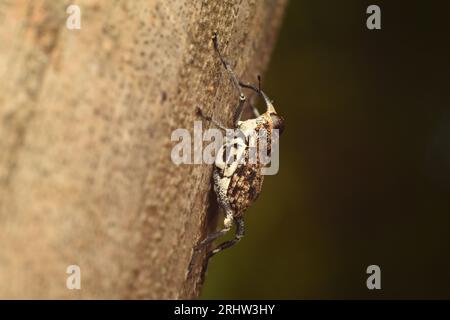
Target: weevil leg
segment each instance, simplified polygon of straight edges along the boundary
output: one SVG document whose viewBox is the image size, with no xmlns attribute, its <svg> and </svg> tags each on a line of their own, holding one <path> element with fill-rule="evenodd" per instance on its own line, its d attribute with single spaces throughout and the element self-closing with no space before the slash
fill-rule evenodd
<svg viewBox="0 0 450 320">
<path fill-rule="evenodd" d="M 257 76 L 258 80 L 258 87 L 255 86 L 250 83 L 246 83 L 239 81 L 239 86 L 240 86 L 244 88 L 250 89 L 254 91 L 259 94 L 261 94 L 261 76 L 259 75 Z"/>
<path fill-rule="evenodd" d="M 192 271 L 192 267 L 195 259 L 196 258 L 199 251 L 206 246 L 207 246 L 213 242 L 213 241 L 229 232 L 231 228 L 233 219 L 231 211 L 228 211 L 228 213 L 225 217 L 224 222 L 224 228 L 219 231 L 210 234 L 194 248 L 194 253 L 192 257 L 188 267 L 189 273 Z"/>
<path fill-rule="evenodd" d="M 258 87 L 255 86 L 249 83 L 244 83 L 240 81 L 239 84 L 241 87 L 250 89 L 254 91 L 258 94 L 261 95 L 261 77 L 262 76 L 258 75 Z M 250 106 L 255 117 L 259 117 L 261 115 L 260 114 L 258 110 L 254 105 L 254 95 L 252 95 L 250 99 L 249 106 Z"/>
<path fill-rule="evenodd" d="M 240 86 L 240 82 L 234 72 L 229 65 L 225 60 L 222 55 L 219 48 L 217 32 L 213 32 L 213 40 L 214 48 L 218 55 L 224 67 L 227 71 L 234 86 L 239 94 L 239 101 L 238 106 L 233 116 L 233 122 L 235 129 L 240 120 L 244 107 L 246 98 Z"/>
<path fill-rule="evenodd" d="M 250 83 L 245 83 L 240 81 L 239 84 L 241 87 L 245 88 L 250 89 L 258 93 L 260 93 L 260 90 L 256 87 Z"/>
<path fill-rule="evenodd" d="M 215 254 L 216 254 L 226 249 L 231 247 L 240 241 L 243 236 L 244 236 L 245 232 L 244 224 L 244 220 L 241 216 L 240 218 L 236 218 L 234 219 L 236 226 L 236 230 L 235 237 L 231 240 L 224 242 L 216 247 L 216 248 L 212 250 L 207 254 L 202 267 L 201 278 L 203 284 L 209 261 Z"/>
<path fill-rule="evenodd" d="M 224 228 L 219 231 L 210 234 L 194 249 L 197 251 L 206 246 L 210 244 L 215 240 L 220 237 L 226 235 L 224 234 L 228 233 L 231 228 L 231 224 L 227 223 L 226 222 Z M 230 219 L 230 218 L 227 214 L 227 216 L 225 219 L 225 220 Z"/>
<path fill-rule="evenodd" d="M 273 105 L 273 101 L 270 100 L 267 96 L 261 89 L 260 81 L 260 76 L 258 76 L 259 86 L 258 88 L 255 86 L 249 83 L 238 82 L 241 87 L 250 89 L 260 94 L 264 101 L 267 107 L 267 110 L 274 110 Z"/>
<path fill-rule="evenodd" d="M 224 242 L 208 253 L 207 257 L 208 259 L 212 257 L 214 255 L 225 249 L 229 248 L 239 242 L 244 235 L 245 235 L 244 220 L 242 217 L 240 218 L 235 218 L 236 230 L 235 236 L 232 240 Z"/>
<path fill-rule="evenodd" d="M 214 48 L 218 55 L 224 67 L 228 72 L 230 76 L 232 82 L 236 89 L 239 93 L 240 97 L 242 95 L 243 97 L 243 93 L 240 87 L 238 78 L 237 77 L 234 72 L 229 65 L 225 60 L 222 55 L 219 48 L 218 41 L 218 37 L 217 32 L 213 32 L 213 40 Z"/>
<path fill-rule="evenodd" d="M 225 213 L 224 224 L 224 228 L 221 230 L 210 234 L 194 248 L 194 253 L 189 264 L 188 270 L 189 274 L 192 270 L 193 265 L 199 251 L 206 246 L 212 243 L 213 241 L 229 232 L 234 220 L 233 216 L 233 212 L 230 207 L 225 194 L 221 190 L 219 186 L 220 182 L 220 176 L 218 172 L 214 170 L 213 174 L 214 184 L 214 188 L 216 192 L 219 205 L 223 209 Z"/>
<path fill-rule="evenodd" d="M 205 120 L 211 122 L 217 127 L 225 131 L 227 130 L 227 128 L 217 121 L 211 117 L 207 116 L 205 116 L 200 108 L 197 108 L 196 110 L 197 114 Z"/>
</svg>

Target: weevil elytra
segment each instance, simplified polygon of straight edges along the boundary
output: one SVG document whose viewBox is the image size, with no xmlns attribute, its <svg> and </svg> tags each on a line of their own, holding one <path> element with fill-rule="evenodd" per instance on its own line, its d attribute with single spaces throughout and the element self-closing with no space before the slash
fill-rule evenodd
<svg viewBox="0 0 450 320">
<path fill-rule="evenodd" d="M 224 161 L 229 153 L 240 154 L 247 161 L 249 157 L 249 141 L 253 138 L 258 139 L 258 134 L 263 128 L 267 134 L 268 142 L 274 129 L 278 129 L 280 134 L 284 128 L 284 119 L 278 115 L 272 103 L 267 96 L 261 89 L 261 81 L 258 75 L 258 87 L 251 84 L 240 82 L 228 63 L 224 59 L 219 48 L 217 32 L 214 32 L 212 39 L 214 48 L 223 66 L 228 73 L 233 85 L 239 94 L 239 102 L 233 117 L 233 129 L 241 133 L 230 140 L 225 140 L 224 144 L 219 150 L 217 154 L 213 172 L 214 188 L 220 206 L 224 212 L 224 225 L 221 230 L 210 234 L 195 247 L 194 254 L 190 266 L 191 270 L 194 257 L 197 252 L 228 232 L 235 223 L 237 232 L 232 240 L 224 242 L 207 253 L 202 272 L 203 279 L 210 258 L 219 252 L 236 244 L 244 235 L 244 213 L 257 198 L 262 188 L 263 178 L 262 170 L 265 165 L 261 162 L 240 161 L 236 158 L 232 161 Z M 255 118 L 241 121 L 241 117 L 246 103 L 246 97 L 243 92 L 242 88 L 251 89 L 261 96 L 266 106 L 266 112 L 261 115 L 255 107 L 249 105 L 252 109 Z M 221 129 L 226 130 L 224 126 L 210 117 L 204 116 L 199 108 L 197 113 L 204 119 L 211 122 Z M 235 148 L 234 153 L 228 150 Z"/>
</svg>

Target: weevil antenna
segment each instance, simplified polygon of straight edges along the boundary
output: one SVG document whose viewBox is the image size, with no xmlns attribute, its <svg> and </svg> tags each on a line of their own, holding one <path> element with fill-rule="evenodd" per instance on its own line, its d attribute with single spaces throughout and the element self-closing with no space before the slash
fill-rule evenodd
<svg viewBox="0 0 450 320">
<path fill-rule="evenodd" d="M 238 82 L 240 83 L 238 84 L 242 87 L 250 89 L 256 92 L 262 96 L 267 107 L 267 112 L 271 113 L 272 112 L 276 113 L 276 111 L 271 101 L 268 97 L 261 89 L 261 77 L 262 76 L 258 75 L 258 88 L 253 85 L 249 83 Z"/>
</svg>

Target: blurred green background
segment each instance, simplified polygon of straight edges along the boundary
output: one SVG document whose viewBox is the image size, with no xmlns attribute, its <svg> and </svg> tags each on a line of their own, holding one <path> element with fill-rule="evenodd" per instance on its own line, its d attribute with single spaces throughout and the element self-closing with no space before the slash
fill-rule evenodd
<svg viewBox="0 0 450 320">
<path fill-rule="evenodd" d="M 291 0 L 269 70 L 263 79 L 264 88 L 288 123 L 281 140 L 280 171 L 277 176 L 267 176 L 262 194 L 246 215 L 246 237 L 234 248 L 223 252 L 212 259 L 201 299 L 389 298 L 450 298 L 450 158 L 449 29 L 443 1 L 357 1 Z M 382 30 L 372 32 L 366 28 L 366 7 L 371 4 L 380 5 L 382 12 Z M 381 290 L 368 290 L 366 286 L 366 268 L 373 263 L 381 267 Z"/>
</svg>

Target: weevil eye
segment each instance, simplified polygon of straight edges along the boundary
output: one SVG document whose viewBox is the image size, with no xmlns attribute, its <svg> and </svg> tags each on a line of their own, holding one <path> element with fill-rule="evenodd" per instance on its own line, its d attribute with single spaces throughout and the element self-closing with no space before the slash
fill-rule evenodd
<svg viewBox="0 0 450 320">
<path fill-rule="evenodd" d="M 280 116 L 275 113 L 271 113 L 270 116 L 273 124 L 273 128 L 279 130 L 280 136 L 283 132 L 285 127 L 284 122 L 284 118 Z"/>
</svg>

